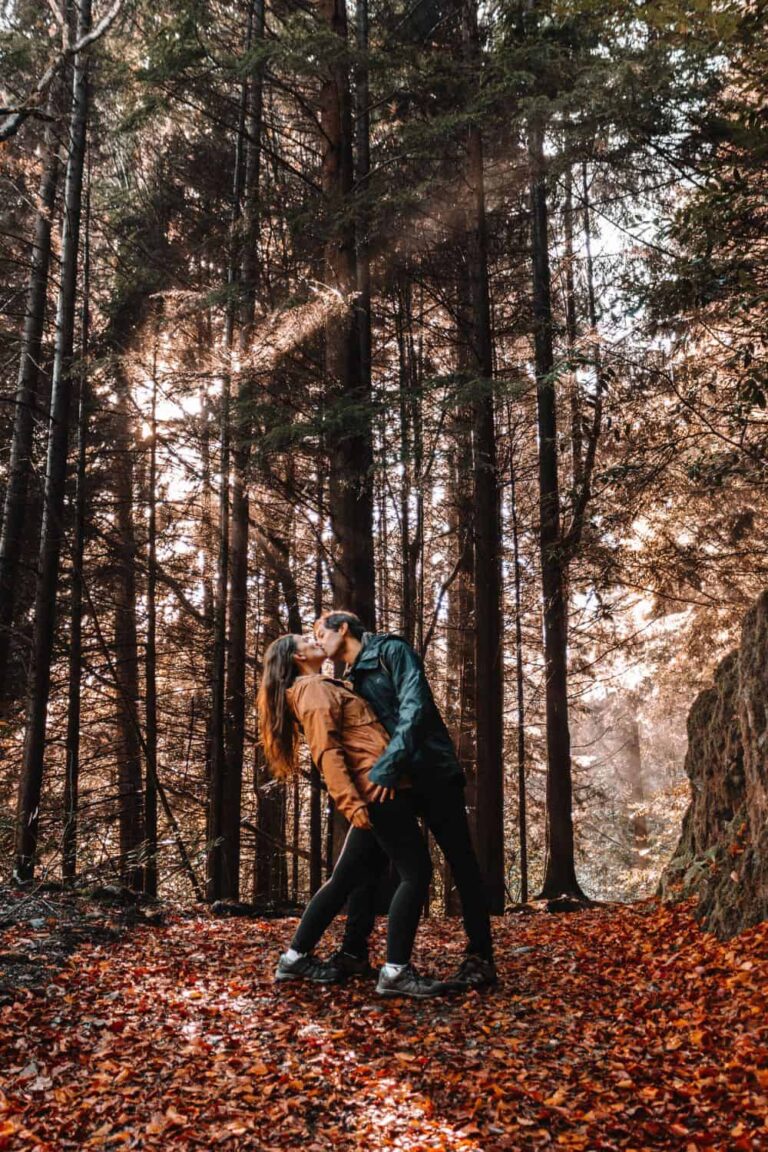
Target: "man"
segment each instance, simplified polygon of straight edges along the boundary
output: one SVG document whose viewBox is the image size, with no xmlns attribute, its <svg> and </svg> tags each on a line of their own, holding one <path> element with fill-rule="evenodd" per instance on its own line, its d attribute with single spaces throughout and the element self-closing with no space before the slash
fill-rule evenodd
<svg viewBox="0 0 768 1152">
<path fill-rule="evenodd" d="M 420 660 L 413 648 L 399 636 L 366 633 L 359 618 L 348 611 L 327 612 L 315 622 L 315 634 L 329 659 L 347 664 L 346 674 L 356 692 L 370 703 L 390 737 L 390 742 L 367 776 L 381 790 L 376 799 L 383 804 L 403 773 L 411 778 L 417 809 L 444 854 L 451 869 L 459 894 L 468 942 L 466 955 L 456 975 L 446 983 L 455 988 L 480 988 L 497 983 L 487 898 L 469 830 L 464 793 L 465 778 L 448 732 L 435 703 Z M 374 893 L 370 886 L 356 890 L 350 898 L 343 952 L 367 964 L 367 940 L 375 919 Z"/>
</svg>

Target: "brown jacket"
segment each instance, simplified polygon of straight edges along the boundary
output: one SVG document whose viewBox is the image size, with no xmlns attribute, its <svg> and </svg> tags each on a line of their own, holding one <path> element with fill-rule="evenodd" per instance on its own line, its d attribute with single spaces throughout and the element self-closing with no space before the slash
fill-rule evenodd
<svg viewBox="0 0 768 1152">
<path fill-rule="evenodd" d="M 348 820 L 371 800 L 375 785 L 368 780 L 368 773 L 388 744 L 389 738 L 367 701 L 357 695 L 342 681 L 318 674 L 299 676 L 285 694 L 287 701 L 303 730 L 313 760 L 322 774 L 330 794 L 338 808 Z"/>
</svg>

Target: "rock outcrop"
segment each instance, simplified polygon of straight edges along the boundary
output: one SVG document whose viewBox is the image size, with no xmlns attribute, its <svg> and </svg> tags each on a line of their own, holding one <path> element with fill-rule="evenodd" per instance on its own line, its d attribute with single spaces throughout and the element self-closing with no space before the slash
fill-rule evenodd
<svg viewBox="0 0 768 1152">
<path fill-rule="evenodd" d="M 698 897 L 696 912 L 704 926 L 725 938 L 768 918 L 768 592 L 764 592 L 744 617 L 740 648 L 726 657 L 716 669 L 714 685 L 697 696 L 688 718 L 689 744 L 685 767 L 691 783 L 692 799 L 684 819 L 680 842 L 660 881 L 660 895 L 665 901 Z"/>
</svg>

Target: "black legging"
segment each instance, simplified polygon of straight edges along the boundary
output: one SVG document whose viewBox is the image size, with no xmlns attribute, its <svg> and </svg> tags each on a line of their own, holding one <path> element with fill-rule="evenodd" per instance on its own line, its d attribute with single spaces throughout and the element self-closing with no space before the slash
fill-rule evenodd
<svg viewBox="0 0 768 1152">
<path fill-rule="evenodd" d="M 458 782 L 442 783 L 425 788 L 416 782 L 411 792 L 411 801 L 417 814 L 423 818 L 450 866 L 460 898 L 469 951 L 490 959 L 494 956 L 487 896 L 470 833 L 463 785 Z M 362 878 L 350 897 L 343 948 L 353 954 L 364 955 L 367 948 L 367 939 L 375 924 L 376 884 Z M 379 805 L 371 804 L 369 809 L 373 815 Z"/>
<path fill-rule="evenodd" d="M 362 884 L 375 883 L 386 864 L 386 857 L 392 860 L 401 879 L 390 905 L 387 936 L 387 961 L 394 964 L 409 963 L 420 917 L 428 892 L 432 871 L 428 849 L 418 824 L 409 789 L 397 793 L 395 798 L 368 806 L 374 832 L 351 827 L 331 877 L 316 893 L 306 908 L 291 945 L 298 952 L 306 953 L 314 948 L 327 928 L 342 909 L 351 892 Z"/>
</svg>

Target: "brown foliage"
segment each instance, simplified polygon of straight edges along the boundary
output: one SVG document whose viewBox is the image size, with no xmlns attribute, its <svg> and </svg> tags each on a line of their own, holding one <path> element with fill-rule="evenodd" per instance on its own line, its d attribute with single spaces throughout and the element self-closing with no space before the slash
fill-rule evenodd
<svg viewBox="0 0 768 1152">
<path fill-rule="evenodd" d="M 60 1152 L 72 1148 L 307 1150 L 394 1148 L 483 1152 L 536 1148 L 613 1149 L 749 1150 L 767 1146 L 766 1107 L 765 991 L 768 972 L 768 924 L 725 944 L 699 932 L 687 908 L 665 909 L 649 903 L 593 910 L 569 917 L 533 916 L 496 921 L 502 985 L 494 993 L 452 997 L 424 1004 L 377 1001 L 372 985 L 356 982 L 337 989 L 272 983 L 273 962 L 292 931 L 290 922 L 174 918 L 163 930 L 138 928 L 117 943 L 84 945 L 44 992 L 1 1009 L 0 1062 L 5 1071 L 0 1103 L 0 1148 Z M 455 921 L 428 922 L 421 938 L 422 954 L 441 975 L 459 960 L 460 934 Z M 36 936 L 29 924 L 10 929 L 8 948 L 30 948 Z"/>
</svg>

